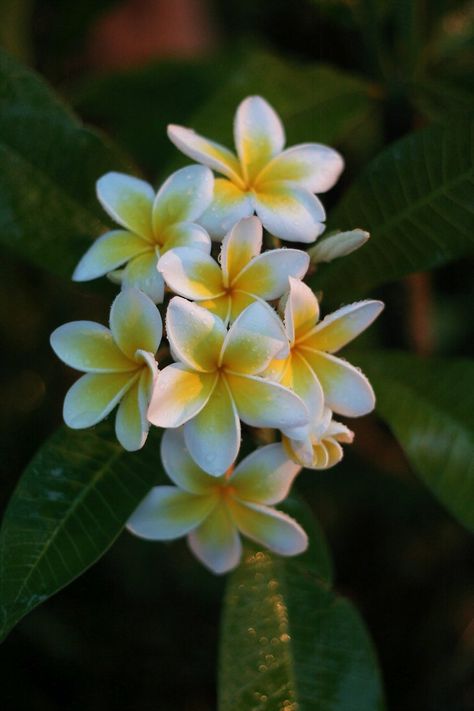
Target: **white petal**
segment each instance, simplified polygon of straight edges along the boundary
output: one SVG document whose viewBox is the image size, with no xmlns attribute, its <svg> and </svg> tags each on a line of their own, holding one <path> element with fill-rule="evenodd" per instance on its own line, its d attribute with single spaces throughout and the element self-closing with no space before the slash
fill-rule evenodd
<svg viewBox="0 0 474 711">
<path fill-rule="evenodd" d="M 71 367 L 84 372 L 106 373 L 131 371 L 135 370 L 137 366 L 135 362 L 124 355 L 114 341 L 111 331 L 102 325 L 89 321 L 77 321 L 62 325 L 51 334 L 50 341 L 52 347 L 57 356 L 64 362 Z"/>
<path fill-rule="evenodd" d="M 164 254 L 169 250 L 179 247 L 191 247 L 202 251 L 209 254 L 211 250 L 211 241 L 208 233 L 203 227 L 195 223 L 185 221 L 171 226 L 166 229 L 162 236 L 162 242 L 159 253 Z"/>
<path fill-rule="evenodd" d="M 223 273 L 226 285 L 232 284 L 235 278 L 253 258 L 260 254 L 263 236 L 262 225 L 259 219 L 255 216 L 251 216 L 240 220 L 223 239 L 220 260 Z"/>
<path fill-rule="evenodd" d="M 118 408 L 115 421 L 115 430 L 117 438 L 121 445 L 128 451 L 136 451 L 142 448 L 146 441 L 149 429 L 149 423 L 147 417 L 147 413 L 152 391 L 154 377 L 148 368 L 144 368 L 139 378 L 130 389 L 126 392 L 121 401 Z"/>
<path fill-rule="evenodd" d="M 188 247 L 180 247 L 169 251 L 160 258 L 158 268 L 170 289 L 174 292 L 186 298 L 199 301 L 218 297 L 224 293 L 223 278 L 222 271 L 212 257 L 202 251 Z"/>
<path fill-rule="evenodd" d="M 63 408 L 63 415 L 65 423 L 72 429 L 82 429 L 95 425 L 107 416 L 118 403 L 123 396 L 133 384 L 137 376 L 133 373 L 99 373 L 90 373 L 81 377 L 67 392 Z"/>
<path fill-rule="evenodd" d="M 240 168 L 237 158 L 233 153 L 223 146 L 201 136 L 190 129 L 176 125 L 169 125 L 167 131 L 169 138 L 179 150 L 189 157 L 230 178 L 241 183 Z"/>
<path fill-rule="evenodd" d="M 319 304 L 317 298 L 310 288 L 304 282 L 289 277 L 290 288 L 284 311 L 285 317 L 285 325 L 288 336 L 291 342 L 301 339 L 304 336 L 312 329 L 317 322 L 319 317 Z"/>
<path fill-rule="evenodd" d="M 283 126 L 278 116 L 272 107 L 261 96 L 250 96 L 241 102 L 237 110 L 234 122 L 234 139 L 238 155 L 242 166 L 243 174 L 246 180 L 251 180 L 258 175 L 261 169 L 276 155 L 282 151 L 285 143 L 285 136 Z"/>
<path fill-rule="evenodd" d="M 148 418 L 151 423 L 160 427 L 179 427 L 200 412 L 207 402 L 216 383 L 216 375 L 214 374 L 196 372 L 187 368 L 181 364 L 175 363 L 166 367 L 159 373 L 155 385 L 148 413 Z"/>
<path fill-rule="evenodd" d="M 110 172 L 100 178 L 96 185 L 98 199 L 106 211 L 117 223 L 149 241 L 153 241 L 152 218 L 152 208 L 155 194 L 153 188 L 144 181 L 122 173 Z"/>
<path fill-rule="evenodd" d="M 125 268 L 122 272 L 119 280 L 122 286 L 122 289 L 137 288 L 145 294 L 156 304 L 162 303 L 164 296 L 164 281 L 162 276 L 157 270 L 158 258 L 157 252 L 153 250 L 130 260 Z M 111 274 L 117 274 L 116 271 Z"/>
<path fill-rule="evenodd" d="M 214 186 L 214 194 L 213 201 L 200 218 L 199 222 L 209 233 L 214 240 L 219 240 L 240 220 L 253 215 L 254 211 L 253 201 L 248 193 L 235 185 L 227 179 L 216 179 Z"/>
<path fill-rule="evenodd" d="M 235 406 L 226 386 L 224 379 L 220 378 L 208 401 L 199 413 L 185 424 L 184 431 L 186 444 L 193 458 L 202 469 L 213 476 L 219 476 L 225 473 L 236 459 L 240 446 L 240 423 Z"/>
<path fill-rule="evenodd" d="M 180 297 L 174 297 L 170 302 L 167 310 L 166 323 L 167 334 L 174 356 L 193 369 L 204 372 L 216 371 L 226 331 L 223 321 L 205 309 Z"/>
<path fill-rule="evenodd" d="M 167 474 L 178 487 L 190 493 L 200 495 L 208 493 L 212 490 L 215 485 L 215 480 L 201 469 L 192 458 L 186 446 L 184 436 L 184 429 L 182 427 L 174 429 L 168 429 L 164 432 L 161 443 L 161 460 Z"/>
<path fill-rule="evenodd" d="M 335 352 L 351 341 L 372 324 L 384 308 L 384 304 L 380 301 L 366 300 L 345 306 L 325 317 L 302 341 L 306 347 L 331 353 Z"/>
<path fill-rule="evenodd" d="M 158 192 L 154 201 L 153 210 L 153 226 L 155 234 L 159 234 L 168 226 L 185 221 L 193 222 L 208 208 L 213 196 L 214 179 L 211 170 L 203 166 L 193 165 L 180 169 L 169 176 Z"/>
<path fill-rule="evenodd" d="M 290 181 L 312 193 L 321 193 L 331 189 L 337 181 L 344 167 L 344 162 L 340 154 L 332 148 L 321 144 L 307 143 L 294 146 L 275 156 L 271 162 L 266 165 L 258 176 L 257 181 L 258 187 L 265 183 L 276 181 Z"/>
<path fill-rule="evenodd" d="M 265 304 L 257 301 L 248 306 L 234 322 L 225 339 L 222 354 L 222 364 L 225 369 L 239 373 L 254 374 L 262 372 L 274 357 L 284 357 L 288 352 L 288 341 L 281 321 L 273 309 Z"/>
<path fill-rule="evenodd" d="M 91 280 L 104 275 L 108 272 L 116 269 L 130 259 L 150 250 L 150 243 L 137 235 L 125 230 L 115 230 L 106 233 L 95 241 L 81 259 L 75 269 L 72 277 L 73 281 L 81 282 Z"/>
<path fill-rule="evenodd" d="M 254 258 L 238 275 L 233 284 L 234 288 L 253 294 L 269 301 L 281 297 L 289 287 L 289 276 L 302 280 L 309 266 L 309 257 L 305 251 L 294 249 L 276 249 L 265 252 Z"/>
<path fill-rule="evenodd" d="M 276 182 L 264 185 L 264 190 L 256 192 L 254 197 L 255 211 L 260 218 L 264 226 L 271 234 L 284 240 L 308 243 L 314 242 L 324 230 L 325 210 L 317 197 L 304 189 L 296 187 L 291 183 Z"/>
<path fill-rule="evenodd" d="M 127 522 L 127 529 L 139 537 L 151 540 L 171 540 L 185 535 L 198 526 L 210 513 L 216 504 L 212 496 L 197 496 L 170 486 L 159 486 L 152 489 L 140 504 Z"/>
<path fill-rule="evenodd" d="M 285 499 L 295 478 L 301 467 L 289 459 L 281 443 L 274 443 L 257 449 L 239 463 L 229 481 L 235 488 L 239 499 L 268 505 L 277 503 Z"/>
<path fill-rule="evenodd" d="M 226 507 L 219 504 L 200 526 L 190 533 L 188 537 L 189 546 L 196 557 L 208 568 L 216 574 L 226 573 L 234 568 L 239 564 L 242 552 L 240 537 Z"/>
<path fill-rule="evenodd" d="M 289 516 L 281 512 L 260 504 L 239 502 L 232 499 L 230 510 L 235 523 L 242 534 L 280 555 L 289 556 L 300 554 L 307 548 L 308 542 L 307 535 L 298 523 Z"/>
<path fill-rule="evenodd" d="M 137 350 L 142 350 L 154 354 L 158 349 L 162 336 L 162 321 L 160 313 L 150 298 L 137 289 L 131 288 L 120 293 L 113 302 L 110 315 L 110 326 L 114 339 L 119 347 L 129 358 L 134 359 Z"/>
</svg>

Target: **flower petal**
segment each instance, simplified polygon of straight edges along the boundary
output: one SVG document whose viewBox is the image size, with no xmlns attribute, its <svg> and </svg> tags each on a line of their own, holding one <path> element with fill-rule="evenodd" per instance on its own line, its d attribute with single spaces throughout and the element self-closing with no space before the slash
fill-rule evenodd
<svg viewBox="0 0 474 711">
<path fill-rule="evenodd" d="M 240 220 L 253 215 L 254 209 L 252 200 L 248 193 L 228 180 L 217 178 L 214 184 L 214 197 L 211 204 L 199 219 L 199 223 L 205 228 L 214 240 L 222 239 L 227 232 Z"/>
<path fill-rule="evenodd" d="M 110 326 L 114 339 L 119 347 L 129 358 L 134 359 L 137 350 L 141 349 L 150 353 L 155 354 L 160 344 L 162 336 L 162 321 L 160 313 L 150 298 L 137 289 L 131 288 L 120 293 L 113 302 L 110 315 Z"/>
<path fill-rule="evenodd" d="M 254 374 L 259 373 L 265 369 L 272 359 L 280 354 L 285 355 L 288 351 L 288 342 L 280 319 L 271 307 L 262 302 L 256 301 L 246 308 L 232 325 L 225 339 L 222 351 L 222 364 L 224 368 L 234 372 Z"/>
<path fill-rule="evenodd" d="M 140 290 L 152 300 L 154 304 L 162 303 L 164 296 L 164 281 L 162 276 L 158 271 L 157 267 L 158 261 L 158 256 L 155 250 L 153 250 L 134 258 L 130 260 L 118 279 L 121 284 L 123 289 L 135 288 Z M 117 271 L 111 274 L 117 275 Z"/>
<path fill-rule="evenodd" d="M 284 438 L 284 443 L 290 455 L 305 468 L 319 470 L 328 468 L 329 458 L 328 450 L 325 445 L 327 441 L 314 443 L 309 436 L 303 440 L 289 439 Z"/>
<path fill-rule="evenodd" d="M 275 510 L 266 506 L 253 503 L 244 503 L 232 500 L 229 505 L 230 511 L 236 525 L 241 533 L 256 542 L 263 545 L 275 553 L 286 556 L 296 555 L 303 552 L 307 548 L 308 540 L 306 533 L 294 519 L 280 511 Z"/>
<path fill-rule="evenodd" d="M 256 295 L 265 300 L 271 300 L 281 297 L 289 287 L 289 276 L 299 279 L 303 278 L 309 266 L 309 257 L 305 251 L 294 249 L 275 249 L 264 253 L 256 257 L 238 274 L 233 283 L 234 288 Z"/>
<path fill-rule="evenodd" d="M 308 243 L 314 242 L 324 230 L 325 211 L 319 199 L 314 195 L 302 188 L 294 187 L 293 183 L 281 182 L 275 182 L 270 184 L 266 184 L 262 190 L 255 193 L 254 199 L 255 209 L 264 226 L 271 234 L 284 240 Z"/>
<path fill-rule="evenodd" d="M 217 574 L 223 574 L 233 569 L 239 564 L 242 552 L 242 546 L 238 532 L 226 507 L 218 504 L 202 524 L 189 534 L 188 541 L 190 548 L 194 554 L 208 569 Z"/>
<path fill-rule="evenodd" d="M 164 254 L 169 250 L 180 247 L 191 247 L 202 251 L 209 254 L 211 250 L 211 241 L 206 229 L 195 223 L 186 221 L 172 225 L 165 230 L 162 236 L 162 242 L 159 253 Z"/>
<path fill-rule="evenodd" d="M 184 297 L 194 300 L 212 299 L 224 294 L 224 290 L 222 272 L 218 265 L 210 255 L 202 251 L 188 247 L 181 247 L 169 251 L 160 258 L 158 267 L 167 284 L 172 291 Z"/>
<path fill-rule="evenodd" d="M 82 429 L 95 425 L 107 416 L 133 384 L 137 376 L 130 373 L 90 373 L 81 377 L 69 390 L 66 395 L 63 408 L 63 415 L 65 423 L 72 429 Z"/>
<path fill-rule="evenodd" d="M 207 299 L 198 303 L 203 308 L 210 311 L 219 318 L 226 324 L 228 323 L 232 310 L 233 300 L 230 295 L 225 294 L 214 299 Z"/>
<path fill-rule="evenodd" d="M 373 411 L 375 404 L 375 398 L 373 390 L 367 378 L 357 369 L 345 361 L 334 356 L 301 347 L 306 359 L 315 372 L 323 389 L 327 406 L 337 413 L 351 417 L 361 416 Z"/>
<path fill-rule="evenodd" d="M 348 231 L 334 233 L 326 237 L 308 250 L 312 264 L 328 263 L 336 259 L 350 254 L 364 245 L 370 237 L 369 233 L 360 229 L 356 229 Z"/>
<path fill-rule="evenodd" d="M 199 413 L 185 424 L 184 431 L 186 445 L 193 458 L 202 469 L 213 476 L 219 476 L 225 473 L 236 459 L 240 446 L 240 423 L 235 406 L 223 378 L 220 378 L 206 404 Z"/>
<path fill-rule="evenodd" d="M 137 536 L 150 540 L 171 540 L 185 535 L 200 524 L 210 513 L 216 504 L 216 500 L 210 496 L 197 496 L 170 486 L 159 486 L 151 489 L 127 522 L 127 529 Z"/>
<path fill-rule="evenodd" d="M 197 414 L 206 404 L 216 383 L 216 374 L 196 372 L 187 368 L 181 364 L 175 363 L 166 367 L 158 374 L 148 412 L 148 418 L 151 423 L 160 427 L 179 427 Z"/>
<path fill-rule="evenodd" d="M 237 110 L 234 122 L 234 141 L 241 164 L 243 175 L 246 180 L 252 180 L 269 161 L 277 154 L 281 152 L 285 143 L 284 129 L 280 119 L 272 107 L 261 96 L 249 96 L 241 102 Z"/>
<path fill-rule="evenodd" d="M 285 321 L 285 325 L 288 336 L 291 342 L 297 341 L 307 334 L 314 326 L 317 322 L 319 317 L 319 304 L 315 295 L 307 285 L 300 281 L 289 277 L 290 288 L 284 311 Z"/>
<path fill-rule="evenodd" d="M 147 417 L 147 412 L 153 387 L 153 376 L 149 368 L 144 368 L 139 378 L 129 390 L 125 394 L 120 402 L 116 416 L 115 425 L 115 430 L 117 438 L 121 445 L 128 451 L 136 451 L 142 448 L 146 441 L 149 429 L 149 423 Z"/>
<path fill-rule="evenodd" d="M 276 428 L 284 431 L 291 428 L 302 427 L 309 424 L 309 413 L 303 401 L 294 393 L 277 383 L 253 376 L 226 374 L 226 379 L 229 386 L 241 420 L 250 426 Z"/>
<path fill-rule="evenodd" d="M 178 125 L 169 125 L 167 131 L 168 137 L 177 148 L 183 153 L 194 160 L 238 182 L 242 182 L 240 174 L 240 166 L 236 156 L 229 150 L 223 146 L 204 137 L 203 137 L 192 130 Z"/>
<path fill-rule="evenodd" d="M 240 500 L 251 501 L 262 504 L 275 504 L 285 499 L 296 476 L 302 468 L 289 459 L 281 443 L 274 443 L 257 449 L 239 463 L 229 481 L 236 488 L 236 494 Z"/>
<path fill-rule="evenodd" d="M 185 221 L 193 222 L 205 211 L 211 202 L 213 195 L 214 180 L 212 172 L 204 166 L 192 165 L 176 171 L 166 180 L 159 190 L 154 201 L 152 218 L 155 235 L 159 235 L 168 226 Z"/>
<path fill-rule="evenodd" d="M 73 281 L 79 282 L 91 280 L 104 275 L 108 272 L 116 269 L 130 259 L 150 250 L 150 243 L 137 235 L 125 230 L 114 230 L 103 235 L 94 242 L 81 259 L 74 270 L 72 277 Z"/>
<path fill-rule="evenodd" d="M 176 485 L 187 492 L 198 495 L 209 493 L 215 489 L 215 480 L 201 469 L 192 458 L 186 446 L 184 436 L 184 429 L 181 427 L 174 429 L 168 429 L 164 432 L 161 443 L 161 460 L 167 474 Z"/>
<path fill-rule="evenodd" d="M 111 331 L 102 325 L 89 321 L 77 321 L 62 325 L 51 334 L 50 341 L 52 347 L 57 356 L 64 362 L 71 367 L 84 372 L 106 373 L 132 371 L 136 369 L 137 365 L 134 361 L 126 357 L 114 342 Z"/>
<path fill-rule="evenodd" d="M 225 280 L 226 285 L 232 284 L 237 276 L 245 266 L 249 263 L 252 258 L 257 256 L 261 252 L 263 234 L 261 221 L 256 217 L 252 216 L 240 220 L 224 238 L 222 245 L 221 256 L 220 261 Z"/>
<path fill-rule="evenodd" d="M 149 241 L 153 242 L 152 217 L 152 210 L 155 194 L 152 186 L 142 180 L 122 173 L 110 172 L 100 178 L 96 183 L 97 196 L 104 209 L 117 223 Z"/>
<path fill-rule="evenodd" d="M 320 383 L 314 372 L 301 353 L 295 349 L 292 353 L 291 362 L 285 370 L 280 382 L 280 384 L 294 391 L 303 401 L 308 409 L 311 422 L 315 421 L 319 421 L 323 413 L 324 405 L 324 394 Z"/>
<path fill-rule="evenodd" d="M 332 148 L 321 144 L 307 143 L 291 147 L 273 158 L 263 169 L 257 177 L 258 188 L 267 183 L 275 181 L 290 181 L 312 193 L 321 193 L 331 189 L 337 181 L 344 167 L 344 162 L 340 154 Z"/>
<path fill-rule="evenodd" d="M 167 334 L 174 357 L 198 371 L 207 372 L 216 370 L 226 332 L 223 322 L 217 317 L 205 309 L 180 297 L 174 297 L 170 302 L 167 310 L 166 323 Z"/>
<path fill-rule="evenodd" d="M 371 324 L 383 310 L 384 305 L 381 301 L 367 300 L 345 306 L 327 316 L 310 332 L 306 336 L 302 342 L 306 347 L 331 353 L 335 352 L 351 341 Z"/>
</svg>

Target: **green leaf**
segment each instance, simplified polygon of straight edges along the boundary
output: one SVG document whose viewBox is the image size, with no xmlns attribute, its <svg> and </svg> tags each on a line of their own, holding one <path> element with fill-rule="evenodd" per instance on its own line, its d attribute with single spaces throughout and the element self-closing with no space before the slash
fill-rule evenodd
<svg viewBox="0 0 474 711">
<path fill-rule="evenodd" d="M 399 441 L 415 470 L 437 498 L 458 520 L 471 530 L 474 528 L 474 363 L 463 359 L 424 359 L 402 352 L 375 352 L 357 355 L 357 361 L 369 378 L 374 387 L 377 397 L 377 411 L 386 421 Z"/>
<path fill-rule="evenodd" d="M 130 165 L 98 134 L 84 127 L 80 122 L 60 101 L 40 78 L 0 51 L 0 242 L 36 264 L 64 276 L 69 276 L 78 260 L 92 239 L 107 229 L 104 214 L 95 197 L 95 183 L 98 177 L 110 170 L 130 171 Z"/>
<path fill-rule="evenodd" d="M 350 602 L 338 596 L 331 588 L 331 573 L 327 550 L 322 533 L 302 505 L 291 502 L 285 509 L 302 524 L 310 537 L 310 546 L 305 554 L 292 558 L 284 558 L 253 548 L 245 553 L 243 563 L 229 578 L 225 599 L 220 656 L 219 711 L 259 711 L 274 709 L 308 711 L 319 709 L 326 711 L 376 711 L 384 706 L 380 678 L 371 642 L 358 613 Z"/>
<path fill-rule="evenodd" d="M 128 518 L 159 476 L 158 431 L 153 431 L 145 448 L 138 453 L 126 453 L 117 442 L 110 424 L 104 424 L 92 430 L 76 431 L 62 428 L 45 443 L 26 469 L 7 508 L 0 533 L 0 639 L 4 638 L 14 625 L 31 610 L 70 582 L 101 557 L 119 534 Z"/>
<path fill-rule="evenodd" d="M 314 288 L 328 290 L 328 295 L 338 301 L 351 299 L 381 284 L 395 280 L 407 274 L 436 267 L 474 252 L 474 207 L 473 198 L 474 166 L 474 123 L 472 117 L 463 117 L 450 123 L 449 127 L 435 126 L 411 135 L 390 147 L 374 160 L 349 190 L 331 216 L 328 224 L 329 228 L 353 229 L 357 226 L 371 232 L 371 239 L 361 250 L 322 269 L 312 281 Z"/>
</svg>

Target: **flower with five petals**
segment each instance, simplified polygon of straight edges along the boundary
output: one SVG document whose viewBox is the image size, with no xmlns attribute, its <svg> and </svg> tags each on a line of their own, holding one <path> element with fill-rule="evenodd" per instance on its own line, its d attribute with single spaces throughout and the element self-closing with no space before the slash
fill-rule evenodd
<svg viewBox="0 0 474 711">
<path fill-rule="evenodd" d="M 219 266 L 211 256 L 201 251 L 184 247 L 171 250 L 160 259 L 159 268 L 167 284 L 175 293 L 197 302 L 217 315 L 226 322 L 232 321 L 252 302 L 259 299 L 268 301 L 281 297 L 288 289 L 288 276 L 302 279 L 309 265 L 309 257 L 305 251 L 294 249 L 274 249 L 260 254 L 262 245 L 262 225 L 257 217 L 248 217 L 236 224 L 223 240 Z"/>
<path fill-rule="evenodd" d="M 299 524 L 286 514 L 272 507 L 286 497 L 300 466 L 290 460 L 281 444 L 271 444 L 256 450 L 237 465 L 235 469 L 218 478 L 210 476 L 195 463 L 186 448 L 182 428 L 164 432 L 161 451 L 164 468 L 176 486 L 159 486 L 152 489 L 129 519 L 127 526 L 132 533 L 149 540 L 170 540 L 187 535 L 190 548 L 199 560 L 215 574 L 225 573 L 237 566 L 241 557 L 242 547 L 239 533 L 283 556 L 297 555 L 307 548 L 307 536 Z"/>
<path fill-rule="evenodd" d="M 343 424 L 333 419 L 331 411 L 326 408 L 321 420 L 312 426 L 308 437 L 301 440 L 292 439 L 283 435 L 282 442 L 288 455 L 295 462 L 308 469 L 328 469 L 338 463 L 343 458 L 343 450 L 340 443 L 352 443 L 355 434 Z"/>
<path fill-rule="evenodd" d="M 69 390 L 66 396 L 63 409 L 64 420 L 70 428 L 79 429 L 91 427 L 103 419 L 119 404 L 115 422 L 116 436 L 123 447 L 130 451 L 139 450 L 146 441 L 149 425 L 146 414 L 158 370 L 154 355 L 159 347 L 162 335 L 162 321 L 159 311 L 150 299 L 137 289 L 132 288 L 120 293 L 113 302 L 110 314 L 110 329 L 92 321 L 78 321 L 65 324 L 54 331 L 51 336 L 51 345 L 57 356 L 68 365 L 85 373 Z"/>
<path fill-rule="evenodd" d="M 234 122 L 234 139 L 237 155 L 221 145 L 199 135 L 190 129 L 174 125 L 168 127 L 168 137 L 185 155 L 211 168 L 226 177 L 216 179 L 213 202 L 199 221 L 208 231 L 213 238 L 221 239 L 238 220 L 256 213 L 267 231 L 283 240 L 311 243 L 324 231 L 325 210 L 315 194 L 327 191 L 335 184 L 343 168 L 343 158 L 334 150 L 322 144 L 304 143 L 284 150 L 285 134 L 280 118 L 269 104 L 260 96 L 249 96 L 238 106 Z"/>
<path fill-rule="evenodd" d="M 308 409 L 298 396 L 278 383 L 264 379 L 261 375 L 272 359 L 285 356 L 288 351 L 288 343 L 280 319 L 269 305 L 255 301 L 243 311 L 228 331 L 221 319 L 205 309 L 180 297 L 173 297 L 168 307 L 166 321 L 167 334 L 173 356 L 179 361 L 164 368 L 158 376 L 148 414 L 151 423 L 164 428 L 184 426 L 186 444 L 193 458 L 207 472 L 215 476 L 222 475 L 236 459 L 240 445 L 240 420 L 251 426 L 277 428 L 283 431 L 309 424 Z"/>
<path fill-rule="evenodd" d="M 214 180 L 211 172 L 208 168 L 192 165 L 177 171 L 168 178 L 156 194 L 151 185 L 144 181 L 128 175 L 112 172 L 101 177 L 97 183 L 98 198 L 105 210 L 122 228 L 109 231 L 94 242 L 78 264 L 73 274 L 73 281 L 87 281 L 107 274 L 114 281 L 121 284 L 123 288 L 138 287 L 156 303 L 163 302 L 164 288 L 163 278 L 157 270 L 159 257 L 171 248 L 182 246 L 192 247 L 208 253 L 211 246 L 207 232 L 195 222 L 212 201 Z"/>
</svg>

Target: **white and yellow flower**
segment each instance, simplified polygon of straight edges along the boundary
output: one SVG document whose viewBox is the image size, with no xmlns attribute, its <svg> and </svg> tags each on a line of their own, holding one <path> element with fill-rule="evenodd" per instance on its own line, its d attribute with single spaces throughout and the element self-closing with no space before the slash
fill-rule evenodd
<svg viewBox="0 0 474 711">
<path fill-rule="evenodd" d="M 290 277 L 290 288 L 284 307 L 284 322 L 290 345 L 290 353 L 286 359 L 272 361 L 267 373 L 282 384 L 293 389 L 305 402 L 309 410 L 312 422 L 320 422 L 325 406 L 337 413 L 352 417 L 363 416 L 375 407 L 375 399 L 372 387 L 361 371 L 344 360 L 333 355 L 368 327 L 385 307 L 381 301 L 367 300 L 344 306 L 319 322 L 319 305 L 315 295 L 307 285 Z M 303 439 L 298 435 L 295 430 L 293 434 L 294 439 Z"/>
<path fill-rule="evenodd" d="M 297 440 L 283 435 L 282 442 L 289 457 L 304 468 L 320 470 L 332 467 L 343 458 L 341 443 L 351 444 L 355 434 L 343 424 L 333 419 L 331 411 L 326 407 L 322 419 L 311 427 L 310 434 L 306 438 Z"/>
<path fill-rule="evenodd" d="M 235 469 L 218 478 L 210 476 L 193 461 L 185 445 L 185 438 L 181 429 L 165 431 L 162 442 L 162 461 L 166 471 L 176 486 L 160 486 L 152 489 L 129 519 L 127 527 L 135 535 L 151 540 L 170 540 L 187 535 L 190 548 L 199 560 L 215 574 L 225 573 L 237 566 L 241 557 L 242 547 L 239 533 L 283 556 L 297 555 L 307 548 L 307 536 L 299 524 L 286 514 L 272 507 L 286 497 L 300 466 L 290 460 L 281 444 L 272 444 L 258 449 L 237 465 Z"/>
<path fill-rule="evenodd" d="M 288 280 L 289 276 L 301 279 L 307 271 L 309 264 L 309 258 L 305 251 L 294 249 L 274 249 L 260 254 L 262 246 L 262 225 L 258 217 L 249 217 L 238 222 L 223 240 L 220 258 L 220 266 L 209 254 L 190 248 L 183 247 L 171 250 L 161 258 L 158 267 L 171 290 L 184 297 L 197 302 L 217 315 L 226 322 L 234 320 L 248 305 L 256 300 L 270 301 L 280 297 L 287 291 L 289 284 Z"/>
<path fill-rule="evenodd" d="M 123 288 L 138 287 L 156 303 L 163 302 L 164 286 L 163 278 L 157 270 L 157 264 L 160 256 L 170 249 L 183 246 L 191 247 L 209 253 L 211 246 L 209 236 L 203 227 L 195 223 L 212 200 L 214 181 L 212 173 L 208 168 L 193 165 L 174 172 L 161 187 L 156 195 L 154 189 L 145 181 L 123 174 L 110 172 L 97 181 L 97 196 L 107 214 L 122 227 L 108 232 L 96 240 L 80 261 L 73 274 L 73 281 L 87 281 L 107 274 L 114 281 L 121 284 Z"/>
<path fill-rule="evenodd" d="M 137 289 L 132 288 L 120 293 L 113 302 L 110 315 L 110 329 L 92 321 L 79 321 L 68 323 L 56 329 L 51 336 L 51 345 L 57 356 L 68 365 L 85 373 L 70 389 L 65 398 L 63 413 L 66 424 L 73 429 L 89 428 L 101 421 L 119 404 L 115 422 L 116 435 L 122 446 L 129 451 L 139 450 L 145 443 L 149 427 L 147 411 L 158 370 L 154 356 L 160 344 L 162 335 L 162 321 L 159 311 L 150 299 Z"/>
<path fill-rule="evenodd" d="M 214 200 L 199 221 L 215 239 L 221 239 L 238 220 L 256 213 L 268 231 L 281 239 L 308 243 L 313 242 L 324 229 L 325 211 L 315 194 L 327 191 L 335 184 L 343 168 L 343 159 L 336 151 L 324 145 L 312 143 L 300 144 L 284 150 L 285 134 L 280 118 L 269 104 L 260 96 L 250 96 L 238 106 L 234 123 L 234 139 L 237 155 L 221 145 L 207 139 L 184 127 L 173 125 L 168 126 L 168 137 L 184 154 L 216 171 L 226 177 L 216 179 Z"/>
<path fill-rule="evenodd" d="M 251 426 L 276 428 L 286 431 L 309 424 L 308 410 L 298 396 L 283 386 L 260 377 L 271 361 L 288 353 L 288 342 L 279 317 L 266 303 L 254 302 L 243 311 L 228 331 L 221 319 L 205 309 L 180 297 L 174 297 L 170 302 L 167 313 L 166 327 L 172 353 L 177 362 L 163 369 L 158 376 L 148 414 L 149 420 L 157 426 L 175 428 L 184 424 L 184 433 L 188 449 L 195 460 L 206 472 L 215 476 L 223 474 L 236 459 L 240 445 L 240 420 Z"/>
</svg>

